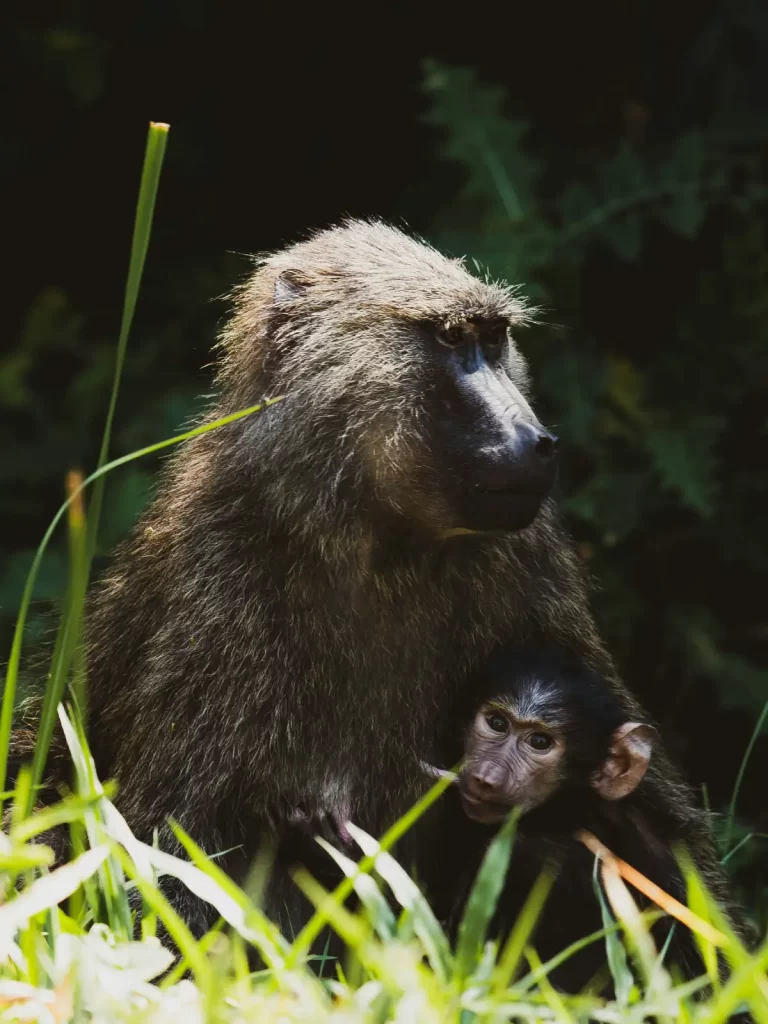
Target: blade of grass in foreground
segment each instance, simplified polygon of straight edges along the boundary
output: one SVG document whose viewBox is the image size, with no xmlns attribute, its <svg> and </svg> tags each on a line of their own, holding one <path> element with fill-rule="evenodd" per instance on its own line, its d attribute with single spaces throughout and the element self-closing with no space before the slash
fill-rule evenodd
<svg viewBox="0 0 768 1024">
<path fill-rule="evenodd" d="M 138 199 L 117 349 L 113 382 L 97 465 L 97 469 L 105 465 L 107 461 L 115 412 L 129 334 L 133 320 L 151 232 L 154 211 L 169 129 L 169 124 L 150 122 Z M 88 540 L 88 560 L 92 559 L 95 547 L 105 482 L 102 477 L 94 488 L 89 509 Z"/>
<path fill-rule="evenodd" d="M 101 476 L 94 485 L 84 536 L 78 537 L 82 530 L 70 530 L 75 536 L 71 543 L 74 549 L 68 588 L 68 595 L 54 648 L 38 733 L 32 770 L 33 784 L 38 784 L 42 775 L 56 719 L 56 714 L 80 640 L 83 609 L 100 519 L 105 479 Z M 97 465 L 98 470 L 106 464 L 128 339 L 134 315 L 150 237 L 152 221 L 169 128 L 167 124 L 150 123 L 138 199 L 111 392 Z M 80 671 L 80 710 L 84 714 L 84 673 Z"/>
<path fill-rule="evenodd" d="M 387 831 L 379 842 L 379 850 L 386 853 L 413 825 L 453 782 L 453 778 L 445 776 L 439 779 L 415 805 L 392 826 Z M 292 945 L 291 952 L 287 962 L 289 967 L 293 967 L 307 954 L 313 943 L 330 919 L 330 903 L 326 902 L 312 917 L 296 937 Z M 350 896 L 354 888 L 354 877 L 348 877 L 343 880 L 329 896 L 333 904 L 340 905 Z M 375 856 L 365 856 L 359 863 L 357 869 L 358 873 L 371 872 L 375 862 Z"/>
<path fill-rule="evenodd" d="M 411 916 L 413 930 L 421 942 L 431 966 L 440 982 L 447 985 L 451 972 L 452 960 L 449 941 L 422 892 L 401 865 L 388 853 L 381 850 L 377 841 L 350 822 L 347 827 L 364 854 L 375 858 L 374 867 L 379 876 L 387 883 L 398 902 Z"/>
<path fill-rule="evenodd" d="M 532 934 L 557 875 L 555 866 L 548 863 L 540 874 L 530 892 L 518 916 L 501 953 L 494 980 L 494 992 L 500 999 L 503 992 L 511 983 L 518 965 Z"/>
<path fill-rule="evenodd" d="M 509 816 L 503 826 L 488 847 L 470 894 L 458 932 L 456 955 L 456 974 L 460 982 L 471 975 L 477 964 L 491 919 L 494 913 L 506 877 L 520 813 L 516 808 Z"/>
</svg>

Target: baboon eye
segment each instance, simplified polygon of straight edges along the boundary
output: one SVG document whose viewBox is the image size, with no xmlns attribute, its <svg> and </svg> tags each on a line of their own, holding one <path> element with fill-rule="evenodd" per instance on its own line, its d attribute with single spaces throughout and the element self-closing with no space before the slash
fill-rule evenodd
<svg viewBox="0 0 768 1024">
<path fill-rule="evenodd" d="M 506 328 L 498 330 L 484 338 L 482 346 L 486 357 L 492 361 L 498 360 L 502 356 L 508 341 L 508 336 Z"/>
<path fill-rule="evenodd" d="M 455 348 L 462 344 L 464 338 L 462 328 L 458 325 L 445 325 L 437 328 L 435 334 L 439 343 L 445 347 L 450 348 Z"/>
<path fill-rule="evenodd" d="M 496 732 L 503 733 L 507 731 L 507 720 L 500 714 L 493 713 L 486 716 L 486 720 L 491 729 Z"/>
<path fill-rule="evenodd" d="M 553 744 L 553 740 L 551 736 L 542 732 L 537 732 L 531 734 L 528 738 L 529 745 L 538 751 L 543 751 L 549 749 Z"/>
</svg>

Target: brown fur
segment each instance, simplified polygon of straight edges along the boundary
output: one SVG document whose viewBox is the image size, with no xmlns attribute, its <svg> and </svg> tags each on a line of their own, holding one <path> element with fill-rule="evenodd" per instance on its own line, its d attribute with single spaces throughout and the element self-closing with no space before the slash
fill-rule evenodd
<svg viewBox="0 0 768 1024">
<path fill-rule="evenodd" d="M 434 759 L 434 738 L 447 723 L 465 682 L 497 643 L 543 642 L 575 652 L 611 680 L 633 718 L 638 706 L 618 681 L 589 611 L 583 575 L 551 502 L 546 502 L 531 526 L 517 533 L 451 534 L 458 527 L 441 493 L 441 468 L 425 440 L 433 399 L 423 383 L 414 326 L 425 319 L 443 323 L 501 318 L 520 325 L 529 315 L 513 289 L 472 277 L 462 264 L 384 224 L 352 221 L 265 258 L 239 293 L 234 317 L 222 336 L 215 418 L 276 394 L 287 397 L 262 413 L 189 441 L 171 460 L 154 504 L 116 555 L 114 566 L 93 595 L 87 626 L 92 745 L 100 774 L 119 779 L 118 806 L 141 839 L 173 814 L 208 852 L 243 844 L 243 864 L 253 854 L 260 829 L 284 819 L 286 807 L 321 808 L 343 799 L 359 825 L 376 834 L 404 811 L 423 787 L 419 759 Z M 662 762 L 652 776 L 656 792 L 689 837 L 699 863 L 718 885 L 708 830 L 674 773 Z M 197 931 L 209 921 L 207 909 L 177 894 L 177 904 Z M 521 391 L 527 386 L 524 359 L 512 350 L 509 372 Z"/>
</svg>

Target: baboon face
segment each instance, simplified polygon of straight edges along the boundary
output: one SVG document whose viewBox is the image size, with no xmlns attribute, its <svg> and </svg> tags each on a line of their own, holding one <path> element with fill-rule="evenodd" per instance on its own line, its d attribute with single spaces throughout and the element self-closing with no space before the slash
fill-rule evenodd
<svg viewBox="0 0 768 1024">
<path fill-rule="evenodd" d="M 305 494 L 302 520 L 319 522 L 311 503 L 325 515 L 331 507 L 367 517 L 392 516 L 433 532 L 519 530 L 530 524 L 552 487 L 556 473 L 556 439 L 541 426 L 525 397 L 526 366 L 509 333 L 527 320 L 527 309 L 512 288 L 473 277 L 461 263 L 390 227 L 378 223 L 348 222 L 269 258 L 244 299 L 230 335 L 236 340 L 224 368 L 224 382 L 248 380 L 254 352 L 260 362 L 264 392 L 288 395 L 272 417 L 282 425 L 270 442 L 280 456 L 289 444 L 294 475 L 289 481 L 284 467 L 275 476 L 282 510 Z M 250 344 L 260 309 L 266 309 L 262 348 Z M 258 451 L 259 459 L 274 457 L 267 445 Z M 251 397 L 247 392 L 237 398 L 242 405 Z"/>
<path fill-rule="evenodd" d="M 508 323 L 503 320 L 474 320 L 445 325 L 427 325 L 422 328 L 428 348 L 426 373 L 433 378 L 434 388 L 427 440 L 441 490 L 456 519 L 456 526 L 478 530 L 499 529 L 518 530 L 530 524 L 556 479 L 557 439 L 541 425 L 514 379 L 522 376 L 522 362 L 510 340 Z"/>
</svg>

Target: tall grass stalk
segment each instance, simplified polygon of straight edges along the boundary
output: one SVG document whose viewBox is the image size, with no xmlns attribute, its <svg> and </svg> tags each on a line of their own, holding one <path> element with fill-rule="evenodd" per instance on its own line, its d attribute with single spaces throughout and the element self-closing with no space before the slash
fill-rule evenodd
<svg viewBox="0 0 768 1024">
<path fill-rule="evenodd" d="M 121 321 L 116 352 L 114 372 L 106 419 L 96 469 L 103 467 L 107 463 L 115 413 L 129 336 L 134 316 L 150 238 L 160 176 L 163 164 L 169 127 L 166 123 L 150 122 L 137 204 Z M 102 504 L 105 479 L 101 477 L 94 487 L 89 508 L 88 547 L 88 560 L 92 559 L 95 548 Z"/>
<path fill-rule="evenodd" d="M 758 737 L 768 716 L 768 702 L 767 700 L 756 723 L 741 762 L 733 790 L 729 806 L 723 843 L 727 855 L 736 812 L 736 807 L 741 787 L 752 752 Z"/>
</svg>

